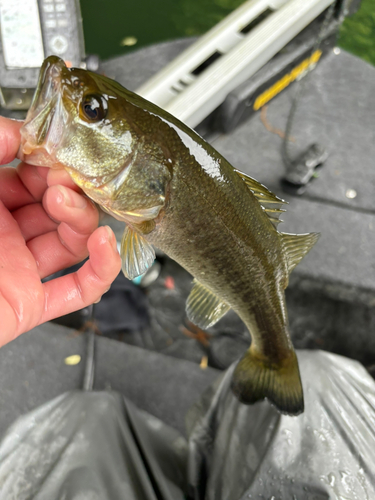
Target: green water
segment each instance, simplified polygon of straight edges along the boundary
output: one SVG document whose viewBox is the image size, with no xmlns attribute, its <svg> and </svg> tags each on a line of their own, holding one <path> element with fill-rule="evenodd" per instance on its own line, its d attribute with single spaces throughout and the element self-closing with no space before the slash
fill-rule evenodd
<svg viewBox="0 0 375 500">
<path fill-rule="evenodd" d="M 375 0 L 362 0 L 361 6 L 357 13 L 346 19 L 341 28 L 338 42 L 341 47 L 354 54 L 375 65 Z"/>
<path fill-rule="evenodd" d="M 184 37 L 203 34 L 241 4 L 244 0 L 80 0 L 84 26 L 86 49 L 87 53 L 96 53 L 103 59 L 118 55 L 124 54 L 132 50 L 158 42 Z M 375 65 L 375 0 L 363 0 L 358 12 L 350 18 L 346 19 L 340 31 L 339 43 L 341 47 Z"/>
</svg>

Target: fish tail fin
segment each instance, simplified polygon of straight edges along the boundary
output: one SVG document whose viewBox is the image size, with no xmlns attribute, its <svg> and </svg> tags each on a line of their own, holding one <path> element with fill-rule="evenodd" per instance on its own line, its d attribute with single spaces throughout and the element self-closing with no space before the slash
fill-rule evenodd
<svg viewBox="0 0 375 500">
<path fill-rule="evenodd" d="M 277 363 L 269 362 L 266 358 L 250 347 L 237 365 L 232 378 L 232 389 L 234 393 L 242 403 L 248 404 L 252 404 L 259 400 L 266 398 L 283 414 L 294 415 L 298 415 L 304 411 L 304 404 L 303 391 L 300 376 L 297 357 L 295 351 L 291 350 L 289 356 L 283 360 Z"/>
</svg>

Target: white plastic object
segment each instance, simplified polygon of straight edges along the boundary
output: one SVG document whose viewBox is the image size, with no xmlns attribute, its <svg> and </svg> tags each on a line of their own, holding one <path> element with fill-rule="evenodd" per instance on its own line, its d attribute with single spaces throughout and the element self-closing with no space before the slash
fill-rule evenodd
<svg viewBox="0 0 375 500">
<path fill-rule="evenodd" d="M 333 0 L 249 0 L 242 5 L 218 24 L 137 90 L 137 93 L 163 108 L 190 126 L 195 127 L 218 106 L 223 102 L 228 93 L 249 78 L 330 5 Z M 246 34 L 246 27 L 264 13 L 269 14 Z M 216 53 L 217 59 L 200 72 L 196 70 Z"/>
</svg>

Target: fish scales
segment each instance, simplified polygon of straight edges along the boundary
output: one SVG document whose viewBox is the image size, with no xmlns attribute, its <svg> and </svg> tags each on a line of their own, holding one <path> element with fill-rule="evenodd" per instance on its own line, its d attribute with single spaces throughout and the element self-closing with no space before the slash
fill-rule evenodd
<svg viewBox="0 0 375 500">
<path fill-rule="evenodd" d="M 193 275 L 195 280 L 186 305 L 188 317 L 204 329 L 216 323 L 231 307 L 247 325 L 252 338 L 251 346 L 238 363 L 233 375 L 232 388 L 238 398 L 247 405 L 266 398 L 283 413 L 297 415 L 303 411 L 303 394 L 297 359 L 289 335 L 284 291 L 292 270 L 317 241 L 318 234 L 290 235 L 278 232 L 275 226 L 280 210 L 267 208 L 269 203 L 283 202 L 257 181 L 236 170 L 216 151 L 191 129 L 161 109 L 106 77 L 76 68 L 68 69 L 60 58 L 51 56 L 43 63 L 35 96 L 21 131 L 22 139 L 19 157 L 32 164 L 66 169 L 78 186 L 107 212 L 126 223 L 121 246 L 124 274 L 131 279 L 145 272 L 155 257 L 153 245 L 161 249 Z"/>
<path fill-rule="evenodd" d="M 154 244 L 178 262 L 202 283 L 222 298 L 238 313 L 254 334 L 254 316 L 261 316 L 265 305 L 274 311 L 267 323 L 263 320 L 263 327 L 255 341 L 262 344 L 262 335 L 267 338 L 264 347 L 275 347 L 267 339 L 285 329 L 285 308 L 280 307 L 278 288 L 283 289 L 288 278 L 277 233 L 255 198 L 225 159 L 207 154 L 205 169 L 201 168 L 194 155 L 184 144 L 180 144 L 174 150 L 183 152 L 176 155 L 171 186 L 169 205 L 160 222 L 148 238 Z M 285 349 L 291 349 L 288 337 L 279 342 L 272 355 L 276 360 L 285 354 Z M 276 254 L 279 265 L 276 269 L 273 264 Z M 214 164 L 214 168 L 207 168 L 208 161 Z"/>
</svg>

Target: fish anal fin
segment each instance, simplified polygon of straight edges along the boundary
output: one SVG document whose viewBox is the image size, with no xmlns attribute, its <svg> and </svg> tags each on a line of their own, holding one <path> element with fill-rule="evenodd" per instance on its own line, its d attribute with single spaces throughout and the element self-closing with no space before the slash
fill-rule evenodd
<svg viewBox="0 0 375 500">
<path fill-rule="evenodd" d="M 319 233 L 298 234 L 294 234 L 280 233 L 281 242 L 284 253 L 286 257 L 288 268 L 289 274 L 297 265 L 302 259 L 311 249 L 320 237 Z"/>
<path fill-rule="evenodd" d="M 250 347 L 238 364 L 233 374 L 232 383 L 232 389 L 234 393 L 241 402 L 245 404 L 252 404 L 260 400 L 267 398 L 281 413 L 289 415 L 298 415 L 304 411 L 304 399 L 297 358 L 294 350 L 283 360 L 278 363 L 268 362 L 266 358 L 260 356 Z"/>
<path fill-rule="evenodd" d="M 187 300 L 186 307 L 186 312 L 189 320 L 201 328 L 206 329 L 212 326 L 224 316 L 229 311 L 230 306 L 223 301 L 216 295 L 198 281 L 194 279 L 194 285 Z"/>
<path fill-rule="evenodd" d="M 122 270 L 126 278 L 131 280 L 145 273 L 152 264 L 155 258 L 155 252 L 152 246 L 144 237 L 131 227 L 127 225 L 124 230 L 121 245 Z"/>
</svg>

